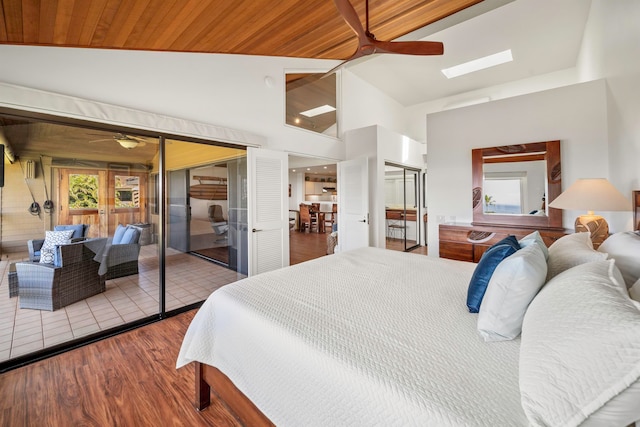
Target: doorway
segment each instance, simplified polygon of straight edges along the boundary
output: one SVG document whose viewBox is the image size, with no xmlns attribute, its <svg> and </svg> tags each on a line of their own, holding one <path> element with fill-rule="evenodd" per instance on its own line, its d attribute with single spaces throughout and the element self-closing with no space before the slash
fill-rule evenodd
<svg viewBox="0 0 640 427">
<path fill-rule="evenodd" d="M 289 207 L 290 265 L 313 259 L 333 253 L 333 245 L 332 234 L 336 236 L 338 210 L 337 175 L 337 166 L 335 162 L 325 159 L 289 155 Z"/>
<path fill-rule="evenodd" d="M 59 224 L 89 224 L 89 228 L 86 237 L 108 237 L 113 234 L 118 224 L 139 224 L 147 217 L 147 173 L 129 170 L 58 168 L 56 173 L 59 184 L 57 206 L 59 206 L 58 219 Z"/>
</svg>

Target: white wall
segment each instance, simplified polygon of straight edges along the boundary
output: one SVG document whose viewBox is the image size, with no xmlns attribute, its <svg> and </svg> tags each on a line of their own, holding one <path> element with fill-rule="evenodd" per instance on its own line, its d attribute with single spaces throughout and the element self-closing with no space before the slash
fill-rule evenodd
<svg viewBox="0 0 640 427">
<path fill-rule="evenodd" d="M 472 221 L 471 187 L 471 148 L 477 148 L 561 139 L 563 189 L 579 178 L 592 177 L 609 177 L 607 113 L 607 92 L 605 82 L 600 80 L 502 100 L 474 106 L 427 115 L 427 129 L 429 216 L 429 255 L 438 255 L 438 217 L 448 218 L 455 215 L 457 222 L 467 223 Z M 573 221 L 581 212 L 564 211 L 564 227 L 573 228 Z M 613 231 L 623 228 L 625 222 L 604 213 Z"/>
<path fill-rule="evenodd" d="M 586 27 L 581 51 L 578 61 L 578 72 L 581 80 L 607 78 L 607 105 L 610 181 L 626 196 L 630 196 L 632 190 L 640 190 L 640 167 L 638 161 L 640 154 L 640 28 L 637 21 L 640 16 L 640 2 L 633 0 L 620 0 L 613 2 L 605 0 L 592 0 L 591 10 Z M 628 218 L 625 229 L 632 229 L 632 219 Z"/>
<path fill-rule="evenodd" d="M 405 110 L 403 106 L 370 84 L 366 82 L 347 70 L 342 70 L 342 100 L 343 122 L 341 129 L 341 135 L 347 131 L 375 125 L 402 134 L 405 126 Z"/>
</svg>

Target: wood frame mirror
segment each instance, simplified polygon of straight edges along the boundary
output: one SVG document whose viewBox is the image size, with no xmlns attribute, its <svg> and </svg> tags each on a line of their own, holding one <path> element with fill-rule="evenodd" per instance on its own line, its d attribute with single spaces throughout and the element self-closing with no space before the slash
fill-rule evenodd
<svg viewBox="0 0 640 427">
<path fill-rule="evenodd" d="M 472 174 L 473 188 L 472 195 L 473 217 L 473 225 L 485 225 L 515 227 L 545 230 L 553 229 L 562 230 L 562 210 L 551 208 L 547 205 L 561 193 L 561 163 L 560 140 L 550 141 L 504 146 L 481 148 L 472 150 Z M 546 165 L 546 180 L 542 203 L 544 208 L 544 214 L 511 214 L 491 213 L 485 212 L 485 194 L 483 190 L 484 180 L 484 164 L 495 163 L 528 162 L 537 160 L 544 160 Z"/>
</svg>

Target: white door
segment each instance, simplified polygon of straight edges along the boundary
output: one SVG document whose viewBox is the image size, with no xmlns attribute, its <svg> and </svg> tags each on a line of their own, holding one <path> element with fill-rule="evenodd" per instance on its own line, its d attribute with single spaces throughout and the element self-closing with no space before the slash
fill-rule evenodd
<svg viewBox="0 0 640 427">
<path fill-rule="evenodd" d="M 248 179 L 248 210 L 249 214 L 248 223 L 249 234 L 248 245 L 248 272 L 250 276 L 289 265 L 289 230 L 288 223 L 289 219 L 288 200 L 288 153 L 249 147 L 247 151 L 248 165 L 247 175 Z"/>
<path fill-rule="evenodd" d="M 340 251 L 344 251 L 369 246 L 369 215 L 368 160 L 365 156 L 364 157 L 338 163 L 337 173 L 338 189 L 338 245 Z"/>
</svg>

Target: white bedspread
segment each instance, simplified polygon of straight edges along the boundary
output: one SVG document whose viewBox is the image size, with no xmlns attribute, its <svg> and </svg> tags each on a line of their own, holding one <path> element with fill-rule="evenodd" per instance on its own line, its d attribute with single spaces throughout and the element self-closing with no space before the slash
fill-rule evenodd
<svg viewBox="0 0 640 427">
<path fill-rule="evenodd" d="M 196 315 L 186 334 L 177 362 L 177 368 L 195 360 L 217 367 L 278 426 L 363 426 L 367 425 L 476 426 L 515 426 L 528 424 L 521 406 L 518 384 L 518 362 L 519 340 L 485 344 L 476 331 L 477 315 L 468 313 L 465 304 L 467 286 L 475 264 L 372 248 L 364 248 L 318 259 L 284 269 L 252 277 L 219 289 L 211 295 Z"/>
</svg>

